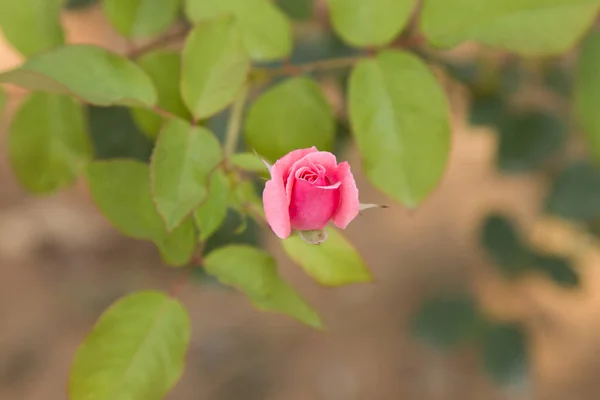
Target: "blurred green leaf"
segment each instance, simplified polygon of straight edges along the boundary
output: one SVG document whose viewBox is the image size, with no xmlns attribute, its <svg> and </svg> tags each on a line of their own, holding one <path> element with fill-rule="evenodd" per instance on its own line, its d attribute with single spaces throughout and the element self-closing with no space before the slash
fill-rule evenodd
<svg viewBox="0 0 600 400">
<path fill-rule="evenodd" d="M 247 224 L 246 228 L 243 232 L 239 233 L 234 232 L 239 226 L 242 216 L 237 212 L 229 208 L 227 211 L 226 217 L 215 233 L 207 239 L 204 248 L 204 252 L 208 253 L 223 246 L 235 244 L 256 246 L 260 246 L 260 228 L 257 222 L 251 219 L 247 220 Z"/>
<path fill-rule="evenodd" d="M 309 275 L 321 284 L 328 286 L 340 286 L 360 282 L 367 282 L 372 281 L 372 276 L 361 257 L 351 243 L 347 241 L 341 233 L 334 229 L 325 229 L 328 235 L 325 241 L 319 245 L 309 244 L 297 235 L 292 236 L 282 242 L 283 247 L 288 256 L 301 267 Z"/>
<path fill-rule="evenodd" d="M 205 269 L 207 273 L 215 277 L 222 283 L 236 288 L 246 294 L 259 309 L 281 312 L 291 316 L 313 327 L 321 328 L 322 324 L 317 314 L 297 295 L 293 289 L 278 276 L 274 258 L 264 251 L 245 245 L 230 245 L 212 251 L 205 259 Z"/>
<path fill-rule="evenodd" d="M 232 103 L 236 95 L 240 92 L 250 70 L 250 61 L 242 43 L 240 34 L 236 28 L 232 17 L 228 16 L 213 20 L 199 23 L 187 38 L 182 57 L 182 78 L 181 87 L 184 101 L 197 119 L 206 118 L 222 110 Z"/>
<path fill-rule="evenodd" d="M 192 119 L 184 103 L 180 93 L 180 76 L 181 64 L 180 53 L 166 50 L 157 50 L 145 54 L 137 60 L 138 64 L 149 76 L 155 85 L 158 95 L 158 106 L 167 111 L 186 120 Z M 141 108 L 135 108 L 131 111 L 135 121 L 138 125 L 150 138 L 155 139 L 158 135 L 164 121 L 162 117 L 153 111 Z"/>
<path fill-rule="evenodd" d="M 245 48 L 252 59 L 256 61 L 268 61 L 287 57 L 292 49 L 292 30 L 291 25 L 284 13 L 276 7 L 272 1 L 268 0 L 187 0 L 186 14 L 192 22 L 196 23 L 211 19 L 228 14 L 232 15 L 236 27 L 239 31 Z"/>
<path fill-rule="evenodd" d="M 132 399 L 161 400 L 181 377 L 185 363 L 185 357 L 190 338 L 190 320 L 187 312 L 181 303 L 159 292 L 146 291 L 131 294 L 114 303 L 100 318 L 93 330 L 81 345 L 76 353 L 69 380 L 69 398 L 73 400 L 87 400 L 91 397 L 99 399 Z"/>
<path fill-rule="evenodd" d="M 25 101 L 15 115 L 9 128 L 8 149 L 10 163 L 21 185 L 31 192 L 39 194 L 51 193 L 70 185 L 76 180 L 82 171 L 83 165 L 91 159 L 92 149 L 85 127 L 84 118 L 81 105 L 69 98 L 64 96 L 40 93 L 32 93 Z"/>
<path fill-rule="evenodd" d="M 333 27 L 343 40 L 356 47 L 378 47 L 390 44 L 406 25 L 416 5 L 416 0 L 372 0 L 368 1 L 360 0 L 327 0 Z"/>
<path fill-rule="evenodd" d="M 162 238 L 156 239 L 154 241 L 160 253 L 162 260 L 168 265 L 177 267 L 186 266 L 189 262 L 194 253 L 197 246 L 197 234 L 193 219 L 189 216 L 169 234 Z"/>
<path fill-rule="evenodd" d="M 103 0 L 103 10 L 112 26 L 122 35 L 129 38 L 146 38 L 161 34 L 176 22 L 181 5 L 181 0 Z"/>
<path fill-rule="evenodd" d="M 528 370 L 528 363 L 526 339 L 525 334 L 520 326 L 512 324 L 497 324 L 489 327 L 484 337 L 483 348 L 483 357 L 484 367 L 487 373 L 489 373 L 496 383 L 503 385 L 512 385 L 516 383 L 520 383 L 527 378 Z"/>
<path fill-rule="evenodd" d="M 205 128 L 193 126 L 182 120 L 174 119 L 167 122 L 159 136 L 153 153 L 150 167 L 153 198 L 159 213 L 164 219 L 169 232 L 181 223 L 208 195 L 209 176 L 222 160 L 223 154 L 219 143 L 212 133 Z"/>
<path fill-rule="evenodd" d="M 470 121 L 471 125 L 488 125 L 496 127 L 502 124 L 507 117 L 508 119 L 508 109 L 507 111 L 505 100 L 499 96 L 493 95 L 486 96 L 476 96 L 473 100 L 469 111 Z"/>
<path fill-rule="evenodd" d="M 533 267 L 546 275 L 556 283 L 561 286 L 569 288 L 580 286 L 580 278 L 569 261 L 564 258 L 556 256 L 535 254 L 533 257 Z"/>
<path fill-rule="evenodd" d="M 150 192 L 150 177 L 148 165 L 134 160 L 120 159 L 122 160 L 98 161 L 92 162 L 87 169 L 87 181 L 94 201 L 102 213 L 114 226 L 125 234 L 134 238 L 150 240 L 163 239 L 166 235 L 166 229 L 153 201 Z"/>
<path fill-rule="evenodd" d="M 393 198 L 410 207 L 414 207 L 434 189 L 440 180 L 445 168 L 450 146 L 450 131 L 448 103 L 442 88 L 426 65 L 412 54 L 390 50 L 379 53 L 376 58 L 363 60 L 356 64 L 351 75 L 349 87 L 349 111 L 357 146 L 363 158 L 363 165 L 367 176 L 374 185 Z"/>
<path fill-rule="evenodd" d="M 561 66 L 557 64 L 553 64 L 544 71 L 543 80 L 545 85 L 551 90 L 558 95 L 565 98 L 569 98 L 572 93 L 572 88 L 573 84 L 571 74 L 570 76 L 571 70 Z"/>
<path fill-rule="evenodd" d="M 98 0 L 67 0 L 64 5 L 64 7 L 68 10 L 77 10 L 85 8 L 90 6 L 98 2 Z"/>
<path fill-rule="evenodd" d="M 478 337 L 486 323 L 473 299 L 468 295 L 462 293 L 444 294 L 429 299 L 422 303 L 411 318 L 411 332 L 418 338 L 434 346 L 445 349 L 462 345 Z"/>
<path fill-rule="evenodd" d="M 560 54 L 570 48 L 592 24 L 600 7 L 600 1 L 594 0 L 490 0 L 483 2 L 479 0 L 458 0 L 450 2 L 446 0 L 426 0 L 422 9 L 420 25 L 423 32 L 430 42 L 437 47 L 454 47 L 463 42 L 473 40 L 492 46 L 501 47 L 513 52 L 526 55 Z M 555 27 L 549 30 L 549 26 Z"/>
<path fill-rule="evenodd" d="M 328 29 L 314 35 L 300 35 L 296 40 L 293 51 L 290 58 L 290 63 L 295 64 L 302 64 L 329 58 L 357 56 L 361 54 L 361 50 L 350 46 L 345 43 L 329 29 Z M 331 71 L 328 73 L 334 73 L 337 71 Z M 336 72 L 339 74 L 343 69 Z M 343 73 L 347 74 L 347 71 Z"/>
<path fill-rule="evenodd" d="M 517 92 L 523 83 L 527 78 L 525 75 L 525 72 L 521 66 L 518 60 L 513 60 L 502 67 L 501 72 L 499 86 L 500 93 L 504 96 L 509 96 Z"/>
<path fill-rule="evenodd" d="M 0 74 L 0 82 L 11 83 L 30 89 L 38 91 L 72 95 L 84 101 L 101 106 L 114 105 L 137 106 L 153 106 L 156 101 L 156 92 L 149 77 L 134 63 L 118 55 L 96 46 L 84 45 L 67 45 L 36 55 L 29 59 L 19 68 Z"/>
<path fill-rule="evenodd" d="M 259 96 L 249 109 L 245 125 L 245 136 L 247 144 L 263 156 L 273 161 L 278 159 L 292 150 L 314 146 L 323 151 L 331 150 L 335 133 L 335 121 L 332 109 L 317 83 L 312 79 L 304 77 L 298 77 L 289 79 L 273 87 Z"/>
<path fill-rule="evenodd" d="M 22 54 L 27 57 L 43 51 L 47 51 L 63 44 L 64 38 L 60 20 L 60 12 L 63 0 L 31 0 L 23 2 L 8 0 L 0 1 L 0 27 L 6 39 Z"/>
<path fill-rule="evenodd" d="M 517 231 L 509 219 L 500 215 L 491 214 L 486 219 L 481 234 L 481 241 L 496 266 L 505 277 L 512 278 L 518 277 L 529 271 L 538 271 L 547 276 L 560 286 L 567 287 L 575 287 L 579 285 L 579 277 L 569 261 L 564 258 L 552 255 L 539 254 L 534 250 L 529 249 L 522 241 Z"/>
<path fill-rule="evenodd" d="M 525 172 L 538 169 L 560 150 L 565 139 L 566 133 L 566 123 L 561 119 L 553 115 L 535 111 L 513 116 L 502 123 L 500 127 L 500 142 L 497 160 L 499 168 L 506 173 Z"/>
<path fill-rule="evenodd" d="M 600 103 L 600 76 L 598 72 L 600 68 L 600 31 L 592 31 L 582 44 L 575 76 L 574 91 L 574 102 L 575 112 L 583 131 L 589 145 L 589 151 L 596 162 L 600 164 L 600 114 L 597 107 Z"/>
<path fill-rule="evenodd" d="M 231 162 L 233 166 L 241 169 L 246 171 L 263 173 L 267 173 L 268 171 L 265 165 L 257 155 L 253 153 L 248 152 L 244 153 L 240 153 L 234 154 L 231 158 Z"/>
<path fill-rule="evenodd" d="M 568 219 L 582 221 L 600 218 L 600 167 L 595 166 L 584 162 L 579 162 L 567 166 L 555 180 L 546 201 L 546 210 L 550 213 Z"/>
<path fill-rule="evenodd" d="M 483 246 L 487 251 L 495 266 L 497 266 L 502 274 L 508 277 L 514 277 L 526 271 L 530 266 L 530 256 L 529 251 L 522 242 L 517 231 L 510 220 L 500 215 L 493 214 L 486 217 L 481 233 L 481 242 Z"/>
<path fill-rule="evenodd" d="M 194 220 L 200 232 L 200 240 L 204 241 L 214 233 L 221 225 L 226 218 L 229 200 L 229 182 L 228 178 L 222 170 L 216 170 L 210 177 L 209 195 L 204 202 L 194 211 Z"/>
<path fill-rule="evenodd" d="M 138 128 L 133 121 L 129 109 L 122 107 L 106 107 L 88 106 L 89 124 L 96 159 L 133 158 L 141 161 L 148 162 L 153 148 L 153 144 Z"/>
<path fill-rule="evenodd" d="M 296 20 L 302 21 L 307 20 L 311 18 L 313 14 L 314 4 L 314 0 L 277 0 L 277 3 L 282 10 L 290 17 Z"/>
<path fill-rule="evenodd" d="M 253 207 L 256 212 L 260 213 L 264 218 L 264 212 L 262 204 L 262 198 L 257 192 L 255 183 L 251 181 L 246 180 L 237 183 L 233 188 L 229 200 L 233 208 L 235 208 L 238 212 L 245 213 L 245 209 L 248 207 Z"/>
</svg>

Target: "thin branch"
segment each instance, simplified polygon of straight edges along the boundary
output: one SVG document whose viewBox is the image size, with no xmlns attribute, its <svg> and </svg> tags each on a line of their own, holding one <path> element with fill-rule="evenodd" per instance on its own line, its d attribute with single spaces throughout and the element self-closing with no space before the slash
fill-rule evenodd
<svg viewBox="0 0 600 400">
<path fill-rule="evenodd" d="M 225 138 L 224 151 L 225 159 L 227 160 L 235 153 L 241 128 L 242 117 L 244 107 L 248 93 L 248 87 L 245 85 L 241 90 L 232 106 L 231 113 L 229 119 Z"/>
<path fill-rule="evenodd" d="M 297 75 L 317 71 L 322 71 L 336 69 L 341 69 L 353 66 L 357 62 L 366 58 L 374 56 L 378 50 L 372 48 L 367 50 L 365 54 L 354 56 L 321 60 L 302 64 L 290 64 L 287 59 L 281 67 L 275 68 L 261 68 L 271 77 L 290 75 Z M 390 47 L 395 47 L 405 49 L 419 47 L 426 42 L 425 37 L 420 35 L 400 38 Z"/>
<path fill-rule="evenodd" d="M 346 68 L 351 66 L 366 57 L 364 56 L 354 56 L 350 57 L 328 59 L 302 64 L 286 64 L 278 68 L 264 68 L 263 70 L 265 71 L 272 77 L 288 75 L 298 75 L 319 70 L 320 71 Z"/>
<path fill-rule="evenodd" d="M 187 35 L 189 31 L 185 27 L 181 27 L 181 28 L 177 30 L 159 37 L 152 41 L 146 44 L 130 50 L 125 54 L 129 58 L 136 58 L 150 51 L 164 47 L 168 46 L 168 45 L 181 42 Z"/>
<path fill-rule="evenodd" d="M 154 106 L 152 109 L 153 111 L 163 117 L 171 119 L 177 118 L 177 116 L 166 110 L 158 106 Z"/>
</svg>

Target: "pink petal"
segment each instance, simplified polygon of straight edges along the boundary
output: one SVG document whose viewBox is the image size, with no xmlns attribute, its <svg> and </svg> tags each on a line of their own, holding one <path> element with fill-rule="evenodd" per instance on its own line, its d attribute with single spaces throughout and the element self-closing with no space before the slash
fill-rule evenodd
<svg viewBox="0 0 600 400">
<path fill-rule="evenodd" d="M 284 184 L 284 178 L 288 177 L 288 172 L 293 164 L 307 154 L 319 151 L 313 146 L 312 148 L 295 150 L 289 153 L 277 161 L 270 170 L 271 174 L 271 179 L 265 185 L 263 193 L 263 204 L 267 221 L 271 228 L 277 236 L 283 239 L 288 237 L 291 232 L 289 210 L 289 204 L 290 200 L 286 193 L 286 188 Z"/>
<path fill-rule="evenodd" d="M 337 180 L 342 183 L 340 188 L 341 194 L 341 200 L 339 209 L 332 219 L 335 225 L 344 230 L 354 218 L 358 215 L 360 207 L 359 194 L 356 184 L 349 165 L 347 162 L 343 162 L 338 165 L 337 174 Z"/>
<path fill-rule="evenodd" d="M 286 195 L 284 184 L 282 179 L 272 179 L 266 183 L 263 193 L 263 203 L 266 219 L 271 228 L 279 238 L 284 239 L 290 235 L 291 229 L 289 211 L 289 202 Z"/>
<path fill-rule="evenodd" d="M 295 162 L 290 168 L 288 176 L 293 177 L 298 169 L 305 167 L 312 167 L 312 164 L 317 164 L 323 166 L 331 177 L 336 178 L 332 175 L 337 168 L 337 161 L 334 154 L 327 152 L 311 152 L 304 155 L 304 157 Z M 293 191 L 294 184 L 296 180 L 295 178 L 287 181 L 285 189 L 290 202 Z"/>
<path fill-rule="evenodd" d="M 300 149 L 294 150 L 284 156 L 275 162 L 276 163 L 272 166 L 271 173 L 272 178 L 275 178 L 276 175 L 282 177 L 282 178 L 286 177 L 288 172 L 294 163 L 301 159 L 308 154 L 318 152 L 317 148 L 313 146 L 313 147 L 304 149 Z"/>
<path fill-rule="evenodd" d="M 338 210 L 340 203 L 340 183 L 328 186 L 318 186 L 302 179 L 296 179 L 293 189 L 289 209 L 289 213 L 292 227 L 297 230 L 317 230 L 325 227 L 333 215 Z"/>
</svg>

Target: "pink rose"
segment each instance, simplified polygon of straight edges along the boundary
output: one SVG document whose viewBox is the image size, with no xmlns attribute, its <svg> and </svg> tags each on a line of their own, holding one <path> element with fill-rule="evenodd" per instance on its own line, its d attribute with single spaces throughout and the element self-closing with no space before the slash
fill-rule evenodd
<svg viewBox="0 0 600 400">
<path fill-rule="evenodd" d="M 292 228 L 299 231 L 318 230 L 323 229 L 330 220 L 338 227 L 344 229 L 358 215 L 360 207 L 358 190 L 348 162 L 338 164 L 334 155 L 328 152 L 318 151 L 315 146 L 311 148 L 294 150 L 280 159 L 270 168 L 271 178 L 266 184 L 263 194 L 264 209 L 268 223 L 277 236 L 284 239 L 290 236 Z"/>
</svg>

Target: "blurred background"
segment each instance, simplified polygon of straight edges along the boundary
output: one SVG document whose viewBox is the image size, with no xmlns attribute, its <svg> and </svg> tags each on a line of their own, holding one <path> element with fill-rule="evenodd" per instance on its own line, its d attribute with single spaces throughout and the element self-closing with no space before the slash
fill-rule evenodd
<svg viewBox="0 0 600 400">
<path fill-rule="evenodd" d="M 320 287 L 285 257 L 274 236 L 250 223 L 243 233 L 235 232 L 240 222 L 234 213 L 208 244 L 209 249 L 226 243 L 245 242 L 265 246 L 277 257 L 281 271 L 321 314 L 329 331 L 317 332 L 286 317 L 254 310 L 245 296 L 222 287 L 198 271 L 180 294 L 193 319 L 193 336 L 184 377 L 167 398 L 171 400 L 341 400 L 600 399 L 600 246 L 600 172 L 590 163 L 585 144 L 571 114 L 571 94 L 578 49 L 559 58 L 526 60 L 468 43 L 449 52 L 432 52 L 416 42 L 414 50 L 430 61 L 450 100 L 453 124 L 452 151 L 443 182 L 417 210 L 408 210 L 375 190 L 360 171 L 360 158 L 350 140 L 343 93 L 348 70 L 322 73 L 318 76 L 339 118 L 337 156 L 352 163 L 363 202 L 389 204 L 390 209 L 365 211 L 345 232 L 374 273 L 375 282 L 333 289 Z M 139 288 L 169 288 L 181 273 L 163 266 L 153 244 L 126 238 L 113 229 L 93 205 L 84 182 L 50 197 L 36 197 L 19 188 L 4 154 L 0 160 L 0 399 L 45 400 L 65 399 L 67 376 L 75 350 L 100 315 L 115 299 Z M 332 35 L 323 0 L 277 0 L 295 22 L 296 48 L 292 64 L 355 54 Z M 132 157 L 147 161 L 153 143 L 139 131 L 126 109 L 89 107 L 87 116 L 97 158 Z M 95 0 L 71 0 L 62 16 L 69 43 L 92 43 L 126 55 L 144 44 L 127 42 L 112 30 Z M 3 150 L 10 119 L 26 92 L 7 85 L 8 99 L 0 129 Z M 20 65 L 21 58 L 0 36 L 0 72 Z M 212 130 L 222 136 L 227 114 L 209 120 Z"/>
</svg>

